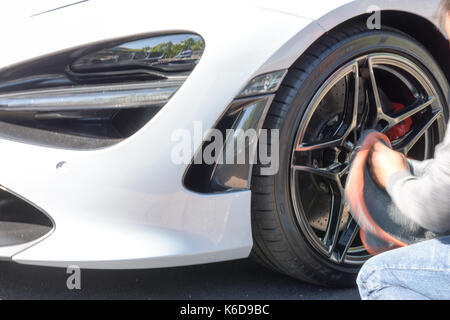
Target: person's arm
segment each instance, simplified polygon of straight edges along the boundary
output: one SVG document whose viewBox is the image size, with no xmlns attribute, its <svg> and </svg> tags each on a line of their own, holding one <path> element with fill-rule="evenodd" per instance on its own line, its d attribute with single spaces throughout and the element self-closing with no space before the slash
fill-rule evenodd
<svg viewBox="0 0 450 320">
<path fill-rule="evenodd" d="M 423 162 L 408 160 L 408 165 L 402 164 L 399 154 L 391 151 L 382 150 L 384 146 L 378 146 L 379 152 L 373 152 L 371 161 L 374 165 L 372 172 L 380 186 L 385 187 L 396 205 L 406 215 L 428 230 L 439 232 L 450 231 L 450 132 L 447 131 L 444 141 L 436 150 L 434 159 Z M 440 16 L 448 36 L 450 37 L 450 0 L 443 0 L 441 3 Z"/>
<path fill-rule="evenodd" d="M 420 161 L 411 159 L 408 159 L 408 162 L 411 172 L 414 176 L 419 177 L 423 175 L 426 171 L 427 167 L 435 160 L 433 159 L 429 159 L 424 161 Z"/>
<path fill-rule="evenodd" d="M 426 229 L 439 233 L 450 230 L 450 133 L 447 133 L 444 142 L 438 146 L 433 160 L 422 163 L 414 161 L 412 163 L 414 174 L 409 170 L 403 170 L 395 172 L 388 178 L 386 187 L 387 191 L 400 211 Z"/>
</svg>

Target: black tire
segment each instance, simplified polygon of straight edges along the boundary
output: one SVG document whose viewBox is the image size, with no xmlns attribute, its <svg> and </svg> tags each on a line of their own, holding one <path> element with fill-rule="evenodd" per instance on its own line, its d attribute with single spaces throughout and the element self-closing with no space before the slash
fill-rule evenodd
<svg viewBox="0 0 450 320">
<path fill-rule="evenodd" d="M 259 175 L 261 165 L 256 165 L 253 171 L 251 187 L 252 193 L 252 224 L 254 243 L 252 256 L 270 268 L 298 279 L 322 286 L 353 286 L 361 265 L 338 264 L 328 260 L 310 245 L 301 228 L 295 214 L 291 200 L 289 181 L 290 158 L 297 130 L 305 110 L 316 92 L 332 73 L 353 59 L 374 52 L 383 52 L 394 53 L 406 57 L 420 65 L 442 96 L 446 117 L 448 117 L 448 83 L 440 68 L 425 48 L 412 38 L 399 31 L 388 28 L 377 30 L 368 30 L 363 24 L 353 24 L 328 33 L 311 46 L 290 69 L 277 94 L 265 120 L 264 129 L 280 129 L 280 171 L 274 176 L 263 176 Z"/>
</svg>

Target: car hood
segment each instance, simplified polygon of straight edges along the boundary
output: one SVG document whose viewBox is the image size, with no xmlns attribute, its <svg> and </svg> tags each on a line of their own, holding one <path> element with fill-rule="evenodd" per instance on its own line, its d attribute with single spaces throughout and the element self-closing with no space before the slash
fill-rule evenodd
<svg viewBox="0 0 450 320">
<path fill-rule="evenodd" d="M 38 1 L 14 0 L 0 1 L 0 30 L 10 30 L 2 33 L 2 43 L 6 44 L 0 52 L 0 68 L 54 52 L 108 39 L 114 39 L 142 34 L 181 30 L 199 33 L 208 41 L 222 37 L 224 33 L 227 38 L 232 37 L 229 46 L 235 45 L 239 37 L 246 38 L 259 36 L 264 32 L 272 32 L 269 28 L 274 16 L 282 15 L 269 9 L 265 10 L 256 6 L 254 1 L 246 1 L 242 3 L 232 0 L 225 3 L 219 3 L 203 0 L 194 0 L 190 1 L 174 0 L 169 3 L 163 2 L 153 5 L 143 0 L 115 1 L 105 0 L 73 1 L 58 1 L 54 0 Z M 292 16 L 287 20 L 290 24 L 285 27 L 285 36 L 291 36 L 297 22 L 303 27 L 303 19 Z M 233 35 L 225 34 L 231 30 L 236 30 Z M 255 26 L 263 24 L 264 28 Z"/>
<path fill-rule="evenodd" d="M 285 18 L 275 38 L 270 44 L 265 41 L 257 42 L 257 47 L 272 48 L 273 53 L 308 24 L 314 21 L 321 29 L 301 35 L 302 41 L 312 41 L 324 31 L 329 30 L 342 22 L 361 14 L 365 14 L 374 0 L 324 0 L 312 2 L 308 1 L 276 0 L 230 0 L 225 2 L 205 0 L 174 0 L 153 4 L 146 0 L 111 1 L 107 0 L 40 0 L 36 1 L 22 0 L 2 0 L 0 4 L 0 30 L 2 30 L 2 50 L 0 50 L 0 69 L 30 59 L 66 49 L 93 43 L 108 39 L 114 39 L 148 33 L 187 31 L 200 33 L 208 43 L 207 48 L 215 41 L 219 41 L 218 46 L 235 46 L 236 55 L 243 50 L 239 46 L 241 39 L 267 38 L 275 32 L 274 21 L 281 17 Z M 375 3 L 383 10 L 399 10 L 411 12 L 431 20 L 440 0 L 396 0 L 376 0 Z M 292 53 L 293 57 L 301 52 L 297 47 Z"/>
<path fill-rule="evenodd" d="M 40 0 L 36 1 L 22 0 L 3 0 L 0 6 L 5 9 L 1 11 L 0 15 L 5 18 L 14 19 L 26 18 L 44 13 L 53 11 L 67 7 L 73 5 L 83 3 L 89 0 Z"/>
</svg>

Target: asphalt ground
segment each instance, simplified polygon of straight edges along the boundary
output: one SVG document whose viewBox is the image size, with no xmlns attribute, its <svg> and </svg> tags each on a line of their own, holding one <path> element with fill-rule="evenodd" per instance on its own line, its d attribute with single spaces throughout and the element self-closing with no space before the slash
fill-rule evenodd
<svg viewBox="0 0 450 320">
<path fill-rule="evenodd" d="M 69 276 L 65 269 L 30 266 L 22 265 L 10 262 L 0 262 L 0 299 L 8 300 L 25 299 L 140 299 L 146 300 L 151 299 L 222 299 L 291 300 L 355 300 L 360 298 L 356 288 L 344 289 L 331 289 L 313 286 L 271 271 L 248 259 L 194 266 L 144 270 L 81 270 L 81 290 L 67 290 L 66 281 Z"/>
</svg>

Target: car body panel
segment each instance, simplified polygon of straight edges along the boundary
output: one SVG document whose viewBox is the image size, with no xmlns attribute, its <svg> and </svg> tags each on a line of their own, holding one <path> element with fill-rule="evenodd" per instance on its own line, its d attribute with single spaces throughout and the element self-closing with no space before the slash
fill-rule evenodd
<svg viewBox="0 0 450 320">
<path fill-rule="evenodd" d="M 66 49 L 123 37 L 171 31 L 189 31 L 198 33 L 205 39 L 206 49 L 198 65 L 177 93 L 152 120 L 134 135 L 114 146 L 99 150 L 77 151 L 51 148 L 0 139 L 0 184 L 39 206 L 55 221 L 55 228 L 50 236 L 20 252 L 10 252 L 1 256 L 22 263 L 55 266 L 77 265 L 86 268 L 144 268 L 174 266 L 220 261 L 248 257 L 252 247 L 250 212 L 251 192 L 247 190 L 208 195 L 191 192 L 183 186 L 182 179 L 187 165 L 174 165 L 170 159 L 174 142 L 171 138 L 175 130 L 187 130 L 194 135 L 194 122 L 201 120 L 204 131 L 212 127 L 233 99 L 251 78 L 258 74 L 287 68 L 323 33 L 351 17 L 365 13 L 369 4 L 376 3 L 382 9 L 404 9 L 436 22 L 431 13 L 436 9 L 438 1 L 387 1 L 324 1 L 313 3 L 286 1 L 232 1 L 219 4 L 209 1 L 173 1 L 156 5 L 146 1 L 115 1 L 95 0 L 80 3 L 30 18 L 24 13 L 0 22 L 0 27 L 15 30 L 4 35 L 3 42 L 15 44 L 0 52 L 0 69 Z M 192 142 L 194 151 L 201 145 L 201 136 Z"/>
<path fill-rule="evenodd" d="M 410 13 L 428 20 L 439 28 L 438 17 L 437 11 L 441 0 L 420 1 L 422 0 L 359 0 L 355 1 L 343 0 L 334 1 L 330 0 L 319 1 L 307 5 L 307 10 L 305 10 L 305 4 L 300 1 L 258 1 L 258 7 L 274 10 L 285 13 L 287 12 L 294 15 L 314 20 L 314 24 L 311 24 L 301 30 L 289 41 L 282 46 L 257 72 L 259 74 L 265 73 L 275 69 L 289 68 L 307 48 L 312 43 L 320 37 L 323 33 L 332 29 L 343 22 L 365 13 L 376 7 L 383 11 L 390 10 Z M 441 29 L 442 34 L 446 37 L 445 31 Z M 383 21 L 381 16 L 381 24 Z"/>
<path fill-rule="evenodd" d="M 61 25 L 68 16 L 83 14 L 89 2 L 32 18 L 38 21 L 42 19 L 46 22 L 29 28 L 35 30 L 41 25 L 39 33 L 54 32 L 45 45 L 38 39 L 39 47 L 23 42 L 24 46 L 34 48 L 33 55 L 29 49 L 26 56 L 39 56 L 56 50 L 102 39 L 110 39 L 140 33 L 144 30 L 195 30 L 205 38 L 206 48 L 201 61 L 177 93 L 151 121 L 133 136 L 112 147 L 93 151 L 73 151 L 36 146 L 5 140 L 0 140 L 0 147 L 6 155 L 0 161 L 1 184 L 39 206 L 54 219 L 56 227 L 52 234 L 38 244 L 14 256 L 17 262 L 61 266 L 75 263 L 81 267 L 98 268 L 141 268 L 207 262 L 246 257 L 252 248 L 250 220 L 250 191 L 211 195 L 196 194 L 183 188 L 182 178 L 187 165 L 176 165 L 171 162 L 172 134 L 175 129 L 193 130 L 193 121 L 202 120 L 204 130 L 212 126 L 233 98 L 274 51 L 311 21 L 258 9 L 248 9 L 232 15 L 243 22 L 230 28 L 222 28 L 229 18 L 221 10 L 215 9 L 215 28 L 206 28 L 214 22 L 192 19 L 171 21 L 143 22 L 145 15 L 137 15 L 140 22 L 121 28 L 98 28 L 96 32 L 84 32 L 84 36 L 78 35 L 78 24 L 66 23 L 63 34 L 51 31 L 51 24 Z M 245 37 L 239 36 L 246 16 L 251 16 L 254 24 L 267 30 L 262 33 L 255 29 Z M 123 10 L 108 8 L 109 22 L 112 26 Z M 272 44 L 255 53 L 252 48 L 269 39 Z M 273 22 L 280 27 L 266 26 L 266 20 Z M 194 143 L 195 149 L 201 144 L 201 139 Z M 92 25 L 97 19 L 96 14 L 92 14 Z M 57 170 L 57 164 L 62 162 L 66 164 Z M 87 26 L 90 17 L 83 16 Z"/>
</svg>

